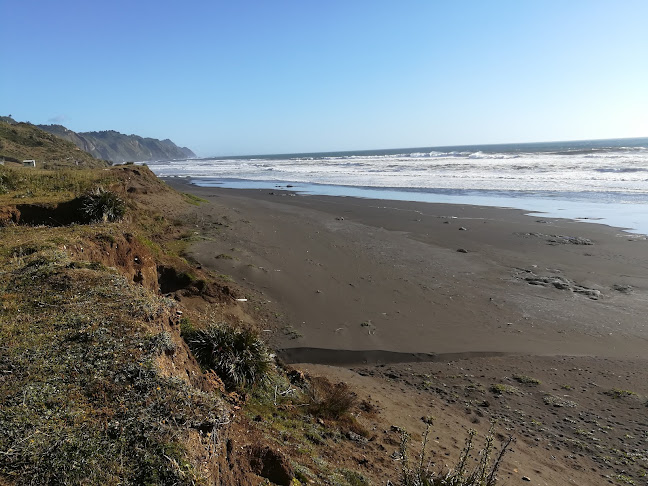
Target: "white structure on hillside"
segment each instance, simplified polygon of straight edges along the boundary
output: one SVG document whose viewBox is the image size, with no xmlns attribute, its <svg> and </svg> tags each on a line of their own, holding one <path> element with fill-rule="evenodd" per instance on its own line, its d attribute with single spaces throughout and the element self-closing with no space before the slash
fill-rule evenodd
<svg viewBox="0 0 648 486">
<path fill-rule="evenodd" d="M 23 160 L 22 165 L 23 163 L 23 167 L 36 167 L 36 161 L 32 159 L 30 160 Z"/>
</svg>

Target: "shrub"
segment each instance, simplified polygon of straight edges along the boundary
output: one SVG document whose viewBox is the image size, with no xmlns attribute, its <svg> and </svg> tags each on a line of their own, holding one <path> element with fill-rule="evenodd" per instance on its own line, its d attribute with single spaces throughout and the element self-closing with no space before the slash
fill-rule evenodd
<svg viewBox="0 0 648 486">
<path fill-rule="evenodd" d="M 614 389 L 603 392 L 604 394 L 613 398 L 618 399 L 626 397 L 630 397 L 635 395 L 637 394 L 632 391 L 626 390 L 614 388 Z"/>
<path fill-rule="evenodd" d="M 321 377 L 316 377 L 311 380 L 308 390 L 308 397 L 309 403 L 308 408 L 309 412 L 318 417 L 334 419 L 339 419 L 350 411 L 357 404 L 357 397 L 350 389 L 347 384 L 343 383 L 332 384 L 328 379 Z"/>
<path fill-rule="evenodd" d="M 106 191 L 102 187 L 98 187 L 87 194 L 81 197 L 81 210 L 88 220 L 92 222 L 107 221 L 111 222 L 120 220 L 124 215 L 126 211 L 126 204 L 118 195 L 110 191 Z"/>
<path fill-rule="evenodd" d="M 520 383 L 524 385 L 531 386 L 536 386 L 540 384 L 540 380 L 537 379 L 529 376 L 523 375 L 513 375 L 513 379 Z"/>
<path fill-rule="evenodd" d="M 356 471 L 351 470 L 347 469 L 342 469 L 340 472 L 341 474 L 346 480 L 349 486 L 369 486 L 367 479 L 361 474 Z"/>
<path fill-rule="evenodd" d="M 270 356 L 265 345 L 256 332 L 247 328 L 237 329 L 224 324 L 210 326 L 206 329 L 193 332 L 188 338 L 188 343 L 195 356 L 203 367 L 214 370 L 228 388 L 244 388 L 266 380 L 270 367 Z"/>
<path fill-rule="evenodd" d="M 543 397 L 543 402 L 547 405 L 553 406 L 557 408 L 567 407 L 568 408 L 573 408 L 577 407 L 577 403 L 573 401 L 566 399 L 562 397 L 556 396 L 549 394 L 545 394 Z"/>
<path fill-rule="evenodd" d="M 507 394 L 511 394 L 515 395 L 520 394 L 520 390 L 513 386 L 505 384 L 494 384 L 489 387 L 489 389 L 493 394 L 498 395 Z"/>
<path fill-rule="evenodd" d="M 4 194 L 14 189 L 14 182 L 8 174 L 0 172 L 0 194 Z"/>
<path fill-rule="evenodd" d="M 402 435 L 400 452 L 402 457 L 402 465 L 400 486 L 494 486 L 497 482 L 497 472 L 506 453 L 513 439 L 511 436 L 502 443 L 501 449 L 497 452 L 494 446 L 494 439 L 492 426 L 486 437 L 484 446 L 478 453 L 477 463 L 473 470 L 469 470 L 468 463 L 474 448 L 474 439 L 477 434 L 473 429 L 470 432 L 456 466 L 445 473 L 440 472 L 436 473 L 430 470 L 431 461 L 427 461 L 426 454 L 426 449 L 430 426 L 430 422 L 426 421 L 427 426 L 423 437 L 422 450 L 415 465 L 410 466 L 407 453 L 409 437 L 405 431 Z"/>
</svg>

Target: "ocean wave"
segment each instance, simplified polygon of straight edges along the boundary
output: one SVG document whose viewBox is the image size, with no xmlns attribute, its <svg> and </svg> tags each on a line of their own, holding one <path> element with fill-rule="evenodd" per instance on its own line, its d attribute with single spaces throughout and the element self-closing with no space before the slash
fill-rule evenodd
<svg viewBox="0 0 648 486">
<path fill-rule="evenodd" d="M 618 146 L 574 147 L 563 150 L 546 150 L 530 151 L 527 147 L 517 146 L 499 151 L 486 147 L 469 149 L 420 149 L 387 151 L 327 154 L 307 154 L 276 156 L 233 157 L 179 160 L 167 162 L 149 162 L 149 168 L 159 175 L 242 179 L 246 180 L 326 184 L 345 186 L 418 188 L 429 189 L 503 190 L 518 191 L 528 190 L 585 191 L 603 192 L 613 190 L 628 193 L 648 193 L 648 139 L 634 148 L 626 143 Z"/>
<path fill-rule="evenodd" d="M 606 173 L 629 173 L 648 172 L 648 168 L 626 168 L 620 167 L 622 168 L 597 168 L 591 169 L 597 172 Z"/>
</svg>

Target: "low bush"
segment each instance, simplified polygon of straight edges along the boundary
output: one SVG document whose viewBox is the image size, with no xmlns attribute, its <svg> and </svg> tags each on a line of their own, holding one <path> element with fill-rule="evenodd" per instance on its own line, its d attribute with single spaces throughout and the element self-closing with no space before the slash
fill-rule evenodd
<svg viewBox="0 0 648 486">
<path fill-rule="evenodd" d="M 266 380 L 270 369 L 270 355 L 267 348 L 256 331 L 248 328 L 237 329 L 225 324 L 210 325 L 207 329 L 195 331 L 187 336 L 187 341 L 193 353 L 204 368 L 213 369 L 229 389 L 245 388 Z"/>
<path fill-rule="evenodd" d="M 537 379 L 529 376 L 523 375 L 513 375 L 513 379 L 519 383 L 524 385 L 531 386 L 536 386 L 540 384 L 540 380 Z"/>
<path fill-rule="evenodd" d="M 510 437 L 503 442 L 499 452 L 495 449 L 493 430 L 492 427 L 486 436 L 484 447 L 478 451 L 476 459 L 477 463 L 471 471 L 468 462 L 473 456 L 473 451 L 475 447 L 474 439 L 477 434 L 473 429 L 470 432 L 456 466 L 445 473 L 441 471 L 436 472 L 430 470 L 431 461 L 427 461 L 426 450 L 428 437 L 431 425 L 430 421 L 426 421 L 427 426 L 423 436 L 422 450 L 415 464 L 411 465 L 408 456 L 408 449 L 409 435 L 404 431 L 402 435 L 400 451 L 402 459 L 402 465 L 400 486 L 494 486 L 497 482 L 497 474 L 503 458 L 514 438 Z"/>
<path fill-rule="evenodd" d="M 615 388 L 604 392 L 602 392 L 606 395 L 613 398 L 617 399 L 634 396 L 636 393 L 632 391 Z"/>
<path fill-rule="evenodd" d="M 339 419 L 349 412 L 357 404 L 357 397 L 345 383 L 332 384 L 328 379 L 321 377 L 316 377 L 311 380 L 308 390 L 308 409 L 310 413 L 318 417 L 333 419 Z"/>
<path fill-rule="evenodd" d="M 489 387 L 489 389 L 493 394 L 500 395 L 504 394 L 519 395 L 521 390 L 513 386 L 505 384 L 494 384 Z"/>
<path fill-rule="evenodd" d="M 114 222 L 122 219 L 126 211 L 126 203 L 116 194 L 110 191 L 106 191 L 102 187 L 98 187 L 85 195 L 81 197 L 81 210 L 86 217 L 91 222 Z"/>
</svg>

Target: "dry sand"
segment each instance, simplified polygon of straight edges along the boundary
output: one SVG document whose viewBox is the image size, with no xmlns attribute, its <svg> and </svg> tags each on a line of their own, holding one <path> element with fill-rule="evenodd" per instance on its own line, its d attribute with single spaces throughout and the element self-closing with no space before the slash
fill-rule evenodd
<svg viewBox="0 0 648 486">
<path fill-rule="evenodd" d="M 189 192 L 210 201 L 196 208 L 195 223 L 208 238 L 192 246 L 190 256 L 208 270 L 227 276 L 248 289 L 247 305 L 261 317 L 268 338 L 287 361 L 312 363 L 301 367 L 353 383 L 381 407 L 383 421 L 412 429 L 421 413 L 435 416 L 439 448 L 458 449 L 463 439 L 457 428 L 487 429 L 490 420 L 497 419 L 500 427 L 519 439 L 505 472 L 505 484 L 517 484 L 524 475 L 535 484 L 622 484 L 626 477 L 643 485 L 648 464 L 648 373 L 645 365 L 648 358 L 648 244 L 646 238 L 597 224 L 527 216 L 515 209 L 295 195 L 289 191 L 232 190 L 194 187 L 179 179 L 166 181 L 183 192 Z M 539 385 L 520 383 L 521 377 L 537 378 Z M 508 385 L 501 394 L 492 385 Z"/>
</svg>

